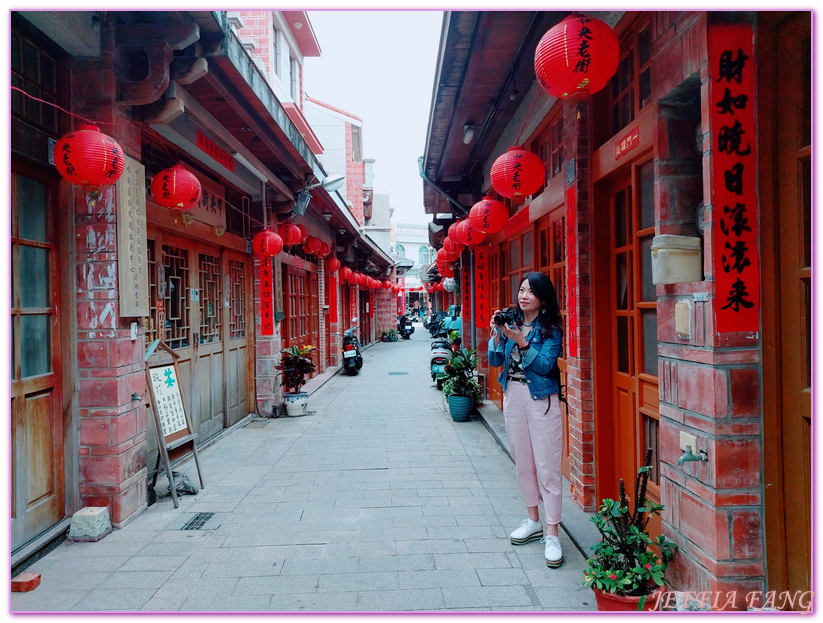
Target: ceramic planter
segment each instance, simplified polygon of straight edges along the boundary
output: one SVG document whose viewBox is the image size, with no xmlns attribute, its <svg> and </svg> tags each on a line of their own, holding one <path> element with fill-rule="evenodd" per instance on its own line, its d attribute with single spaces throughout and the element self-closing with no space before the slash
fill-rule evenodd
<svg viewBox="0 0 823 623">
<path fill-rule="evenodd" d="M 638 606 L 641 596 L 624 596 L 597 589 L 593 587 L 598 611 L 638 611 Z M 656 609 L 660 598 L 665 590 L 665 586 L 659 586 L 646 597 L 646 601 L 642 610 L 649 611 Z"/>
<path fill-rule="evenodd" d="M 284 394 L 284 401 L 287 415 L 294 416 L 305 415 L 308 398 L 308 393 L 304 392 L 289 392 Z"/>
<path fill-rule="evenodd" d="M 451 395 L 448 397 L 448 401 L 450 413 L 454 421 L 459 422 L 465 422 L 470 420 L 471 413 L 473 406 L 473 397 L 469 396 L 468 397 Z"/>
</svg>

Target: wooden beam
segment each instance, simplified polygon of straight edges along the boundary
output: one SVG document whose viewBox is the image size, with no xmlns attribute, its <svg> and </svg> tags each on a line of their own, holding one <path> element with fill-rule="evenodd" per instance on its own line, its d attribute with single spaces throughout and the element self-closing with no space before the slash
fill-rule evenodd
<svg viewBox="0 0 823 623">
<path fill-rule="evenodd" d="M 149 42 L 165 41 L 171 50 L 181 50 L 198 41 L 200 37 L 199 26 L 195 24 L 132 24 L 119 25 L 117 33 L 117 47 L 122 50 L 129 51 L 139 51 L 144 49 L 144 45 Z"/>
<path fill-rule="evenodd" d="M 117 86 L 118 90 L 118 102 L 127 106 L 151 104 L 157 100 L 167 88 L 169 83 L 169 65 L 173 58 L 173 52 L 169 45 L 163 39 L 144 42 L 142 48 L 148 56 L 149 70 L 146 78 L 139 81 L 118 80 Z"/>
</svg>

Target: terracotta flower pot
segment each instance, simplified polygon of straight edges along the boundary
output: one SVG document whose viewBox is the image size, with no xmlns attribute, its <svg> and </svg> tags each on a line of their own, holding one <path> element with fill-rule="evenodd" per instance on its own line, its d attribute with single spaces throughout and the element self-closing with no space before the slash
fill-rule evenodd
<svg viewBox="0 0 823 623">
<path fill-rule="evenodd" d="M 625 596 L 603 591 L 593 587 L 598 611 L 638 611 L 638 605 L 642 596 Z M 657 586 L 655 590 L 648 595 L 642 611 L 648 611 L 655 610 L 662 595 L 665 590 L 664 586 Z"/>
</svg>

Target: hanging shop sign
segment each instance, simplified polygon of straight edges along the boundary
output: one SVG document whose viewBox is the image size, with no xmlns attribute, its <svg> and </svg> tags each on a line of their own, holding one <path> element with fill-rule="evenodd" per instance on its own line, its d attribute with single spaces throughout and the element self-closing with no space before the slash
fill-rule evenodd
<svg viewBox="0 0 823 623">
<path fill-rule="evenodd" d="M 274 294 L 275 299 L 274 303 L 275 313 L 275 320 L 279 321 L 283 320 L 285 316 L 284 311 L 283 293 L 282 274 L 282 263 L 280 258 L 276 257 L 273 261 L 273 272 Z"/>
<path fill-rule="evenodd" d="M 571 357 L 578 357 L 578 324 L 577 285 L 577 246 L 576 223 L 576 187 L 572 186 L 566 190 L 566 206 L 567 210 L 566 223 L 567 228 L 566 237 L 567 295 L 567 319 L 568 323 L 567 332 L 568 345 L 566 354 Z"/>
<path fill-rule="evenodd" d="M 261 259 L 260 279 L 261 285 L 261 335 L 266 336 L 274 335 L 274 307 L 273 284 L 273 274 L 272 257 L 266 256 Z"/>
<path fill-rule="evenodd" d="M 149 288 L 146 227 L 145 168 L 141 163 L 125 154 L 125 163 L 124 174 L 116 181 L 117 239 L 118 261 L 119 305 L 120 315 L 124 317 L 145 317 L 150 315 L 148 292 Z"/>
<path fill-rule="evenodd" d="M 760 304 L 760 282 L 756 201 L 756 152 L 754 112 L 755 69 L 752 28 L 744 25 L 718 25 L 710 28 L 708 38 L 709 54 L 711 126 L 713 166 L 713 196 L 712 201 L 715 224 L 712 228 L 716 282 L 715 325 L 717 332 L 755 332 L 759 330 Z"/>
<path fill-rule="evenodd" d="M 217 226 L 226 227 L 226 213 L 225 190 L 223 185 L 215 182 L 198 171 L 184 164 L 183 166 L 197 178 L 201 186 L 201 195 L 199 200 L 191 211 L 195 219 L 212 226 Z"/>
<path fill-rule="evenodd" d="M 485 327 L 489 325 L 490 321 L 490 312 L 489 308 L 490 300 L 490 293 L 488 279 L 489 269 L 488 254 L 489 248 L 486 246 L 480 246 L 475 248 L 475 268 L 474 272 L 475 284 L 475 300 L 476 304 L 475 315 L 475 320 L 478 327 Z"/>
<path fill-rule="evenodd" d="M 231 172 L 235 172 L 234 159 L 228 152 L 221 148 L 208 138 L 201 131 L 197 130 L 196 135 L 196 143 L 198 148 Z"/>
<path fill-rule="evenodd" d="M 639 125 L 620 138 L 619 138 L 614 141 L 615 155 L 615 160 L 617 160 L 624 156 L 630 151 L 636 148 L 639 144 Z"/>
<path fill-rule="evenodd" d="M 350 286 L 350 319 L 352 325 L 356 325 L 358 320 L 357 303 L 358 299 L 356 286 Z"/>
</svg>

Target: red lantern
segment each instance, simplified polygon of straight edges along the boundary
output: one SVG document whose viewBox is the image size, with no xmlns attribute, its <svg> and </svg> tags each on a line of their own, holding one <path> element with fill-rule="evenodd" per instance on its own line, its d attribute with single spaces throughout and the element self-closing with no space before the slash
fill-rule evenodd
<svg viewBox="0 0 823 623">
<path fill-rule="evenodd" d="M 457 243 L 459 242 L 456 236 L 457 227 L 461 221 L 456 221 L 450 225 L 447 231 L 447 237 L 451 239 L 453 242 Z"/>
<path fill-rule="evenodd" d="M 329 256 L 331 249 L 329 244 L 321 240 L 320 244 L 320 248 L 318 254 L 318 256 L 322 258 L 326 258 Z"/>
<path fill-rule="evenodd" d="M 509 214 L 508 209 L 505 204 L 490 197 L 486 196 L 480 201 L 474 204 L 469 213 L 469 219 L 471 228 L 479 232 L 487 234 L 494 234 L 503 230 L 508 222 Z"/>
<path fill-rule="evenodd" d="M 306 241 L 309 236 L 307 228 L 301 223 L 297 224 L 296 223 L 297 228 L 300 230 L 301 236 L 301 240 L 300 238 L 301 243 Z"/>
<path fill-rule="evenodd" d="M 477 230 L 470 225 L 466 230 L 466 238 L 468 246 L 476 246 L 482 243 L 486 239 L 486 234 L 482 232 Z"/>
<path fill-rule="evenodd" d="M 272 257 L 278 254 L 283 249 L 283 242 L 279 235 L 270 230 L 266 229 L 261 231 L 255 235 L 252 241 L 252 245 L 253 253 L 259 258 Z"/>
<path fill-rule="evenodd" d="M 386 280 L 383 283 L 384 290 L 385 289 L 390 289 L 392 285 L 390 281 Z"/>
<path fill-rule="evenodd" d="M 168 208 L 178 208 L 184 210 L 192 209 L 200 200 L 201 194 L 201 186 L 199 180 L 190 172 L 179 164 L 163 170 L 153 177 L 151 186 L 152 196 L 157 203 Z"/>
<path fill-rule="evenodd" d="M 123 150 L 113 138 L 100 132 L 99 127 L 92 125 L 82 125 L 79 130 L 64 135 L 54 146 L 53 156 L 55 165 L 62 177 L 73 184 L 84 186 L 101 186 L 115 183 L 123 173 L 125 163 Z"/>
<path fill-rule="evenodd" d="M 443 269 L 439 271 L 442 276 L 445 277 L 453 277 L 454 275 L 454 269 L 450 267 L 444 267 Z"/>
<path fill-rule="evenodd" d="M 461 244 L 457 242 L 448 235 L 444 240 L 443 245 L 443 249 L 450 255 L 455 256 L 459 256 L 465 248 L 465 245 Z"/>
<path fill-rule="evenodd" d="M 469 225 L 469 220 L 461 220 L 457 225 L 455 229 L 455 236 L 451 239 L 460 244 L 466 245 L 466 229 Z"/>
<path fill-rule="evenodd" d="M 400 290 L 399 286 L 395 285 L 394 285 L 392 286 L 391 287 L 391 291 L 396 294 L 397 294 L 401 291 Z"/>
<path fill-rule="evenodd" d="M 335 257 L 333 257 L 328 260 L 326 264 L 330 272 L 336 272 L 340 267 L 340 261 Z"/>
<path fill-rule="evenodd" d="M 342 266 L 339 270 L 339 276 L 342 282 L 343 281 L 348 281 L 350 276 L 351 276 L 352 272 L 350 268 L 346 266 Z"/>
<path fill-rule="evenodd" d="M 541 159 L 535 154 L 524 149 L 520 146 L 514 146 L 497 158 L 493 164 L 490 172 L 491 184 L 495 191 L 502 196 L 509 198 L 531 195 L 538 190 L 545 180 L 545 168 Z"/>
<path fill-rule="evenodd" d="M 289 246 L 295 245 L 301 243 L 301 233 L 299 228 L 295 225 L 291 223 L 286 222 L 281 224 L 278 229 L 278 233 L 283 241 L 284 245 Z"/>
<path fill-rule="evenodd" d="M 534 66 L 537 79 L 543 89 L 553 96 L 560 98 L 569 98 L 577 94 L 590 95 L 602 89 L 616 72 L 620 57 L 618 40 L 612 28 L 598 19 L 580 16 L 570 16 L 546 32 L 536 47 Z"/>
<path fill-rule="evenodd" d="M 305 240 L 305 246 L 309 253 L 316 254 L 320 249 L 321 245 L 321 241 L 317 238 L 313 236 L 309 235 Z"/>
</svg>

